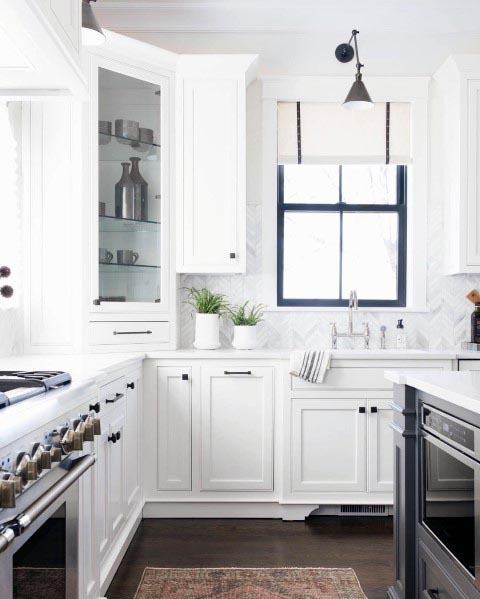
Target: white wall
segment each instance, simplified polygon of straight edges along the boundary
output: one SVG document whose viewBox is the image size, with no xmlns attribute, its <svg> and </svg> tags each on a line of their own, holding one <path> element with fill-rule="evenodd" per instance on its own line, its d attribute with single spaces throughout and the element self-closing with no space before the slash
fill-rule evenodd
<svg viewBox="0 0 480 599">
<path fill-rule="evenodd" d="M 0 356 L 7 356 L 21 351 L 23 335 L 22 287 L 21 289 L 23 265 L 22 245 L 21 190 L 22 183 L 21 172 L 21 158 L 22 154 L 21 135 L 21 103 L 10 103 L 8 109 L 11 127 L 14 135 L 13 153 L 9 148 L 5 155 L 1 155 L 2 165 L 10 173 L 11 165 L 10 161 L 17 166 L 13 170 L 13 185 L 17 187 L 6 192 L 4 188 L 0 199 L 0 259 L 1 265 L 8 265 L 12 270 L 12 276 L 7 279 L 0 279 L 0 285 L 9 284 L 14 288 L 14 295 L 11 299 L 0 298 Z M 8 147 L 8 143 L 2 142 L 4 149 Z"/>
</svg>

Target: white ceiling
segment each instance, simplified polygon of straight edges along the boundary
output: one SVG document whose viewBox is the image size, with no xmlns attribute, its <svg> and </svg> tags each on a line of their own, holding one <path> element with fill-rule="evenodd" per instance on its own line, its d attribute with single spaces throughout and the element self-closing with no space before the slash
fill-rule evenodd
<svg viewBox="0 0 480 599">
<path fill-rule="evenodd" d="M 347 74 L 352 65 L 342 65 L 335 60 L 333 53 L 337 43 L 347 41 L 352 28 L 358 28 L 361 59 L 366 65 L 365 74 L 431 74 L 450 53 L 480 53 L 480 0 L 218 0 L 214 1 L 192 0 L 99 0 L 94 8 L 103 26 L 158 45 L 176 52 L 238 52 L 259 53 L 261 72 L 265 74 L 301 74 L 305 75 L 332 74 Z"/>
</svg>

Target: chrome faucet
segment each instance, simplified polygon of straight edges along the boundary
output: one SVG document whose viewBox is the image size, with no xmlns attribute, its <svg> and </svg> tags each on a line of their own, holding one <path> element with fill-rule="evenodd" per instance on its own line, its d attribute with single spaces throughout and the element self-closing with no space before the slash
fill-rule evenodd
<svg viewBox="0 0 480 599">
<path fill-rule="evenodd" d="M 336 322 L 331 323 L 331 349 L 337 349 L 338 337 L 362 337 L 364 340 L 364 345 L 365 349 L 369 349 L 370 345 L 370 330 L 368 321 L 364 323 L 364 329 L 362 333 L 358 332 L 359 333 L 354 332 L 353 312 L 358 310 L 358 298 L 356 290 L 351 290 L 348 305 L 348 329 L 346 333 L 338 333 L 337 329 Z"/>
</svg>

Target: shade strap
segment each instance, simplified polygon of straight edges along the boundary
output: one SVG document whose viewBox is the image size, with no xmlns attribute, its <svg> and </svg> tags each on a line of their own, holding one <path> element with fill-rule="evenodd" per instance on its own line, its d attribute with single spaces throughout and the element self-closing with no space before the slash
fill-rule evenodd
<svg viewBox="0 0 480 599">
<path fill-rule="evenodd" d="M 390 164 L 390 102 L 386 102 L 386 133 L 385 137 L 386 141 L 385 154 L 385 160 L 387 165 Z"/>
<path fill-rule="evenodd" d="M 300 102 L 296 102 L 297 124 L 297 163 L 300 164 L 302 163 L 302 158 L 301 135 L 301 109 Z"/>
</svg>

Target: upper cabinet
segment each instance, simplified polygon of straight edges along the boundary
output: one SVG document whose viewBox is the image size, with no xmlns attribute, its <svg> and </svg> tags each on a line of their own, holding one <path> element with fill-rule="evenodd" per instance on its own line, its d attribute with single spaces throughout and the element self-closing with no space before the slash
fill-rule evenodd
<svg viewBox="0 0 480 599">
<path fill-rule="evenodd" d="M 180 56 L 177 71 L 177 246 L 177 272 L 204 273 L 245 273 L 246 265 L 246 88 L 256 75 L 256 57 L 248 55 L 200 56 Z"/>
<path fill-rule="evenodd" d="M 445 225 L 445 266 L 447 274 L 468 273 L 480 273 L 480 55 L 457 55 L 449 57 L 434 76 L 433 113 L 434 134 L 439 136 L 432 144 L 432 164 L 434 173 L 442 173 L 432 180 L 432 195 L 444 195 Z"/>
<path fill-rule="evenodd" d="M 37 95 L 67 95 L 86 96 L 87 89 L 80 65 L 81 53 L 81 0 L 16 0 L 0 2 L 0 90 L 8 90 L 9 94 L 30 96 Z"/>
</svg>

